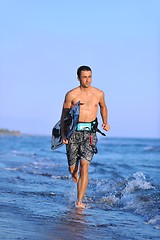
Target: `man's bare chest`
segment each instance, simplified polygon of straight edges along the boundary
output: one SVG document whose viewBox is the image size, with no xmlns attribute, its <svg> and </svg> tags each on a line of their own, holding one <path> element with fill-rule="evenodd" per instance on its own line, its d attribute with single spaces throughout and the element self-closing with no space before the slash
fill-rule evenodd
<svg viewBox="0 0 160 240">
<path fill-rule="evenodd" d="M 79 100 L 77 101 L 80 101 L 80 104 L 82 108 L 86 109 L 90 109 L 94 108 L 98 106 L 98 102 L 99 102 L 97 98 L 94 96 L 79 96 Z"/>
</svg>

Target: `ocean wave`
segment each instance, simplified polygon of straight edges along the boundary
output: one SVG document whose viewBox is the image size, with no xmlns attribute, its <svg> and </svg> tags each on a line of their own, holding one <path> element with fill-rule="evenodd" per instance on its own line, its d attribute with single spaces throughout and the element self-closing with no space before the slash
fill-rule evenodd
<svg viewBox="0 0 160 240">
<path fill-rule="evenodd" d="M 158 198 L 159 200 L 158 190 L 151 182 L 147 180 L 146 176 L 141 172 L 137 172 L 128 178 L 124 179 L 116 179 L 102 180 L 92 183 L 92 188 L 96 187 L 95 195 L 89 196 L 88 201 L 92 204 L 100 205 L 100 208 L 111 209 L 109 210 L 118 209 L 122 209 L 126 211 L 133 212 L 143 216 L 147 219 L 151 219 L 146 223 L 154 225 L 155 228 L 159 228 L 159 217 L 156 216 L 158 211 Z"/>
<path fill-rule="evenodd" d="M 154 153 L 159 152 L 160 152 L 160 146 L 146 146 L 142 149 L 146 152 L 156 152 Z"/>
<path fill-rule="evenodd" d="M 133 174 L 133 180 L 127 180 L 127 183 L 123 191 L 122 190 L 122 195 L 128 194 L 136 191 L 141 189 L 146 190 L 150 189 L 154 189 L 154 186 L 151 185 L 151 183 L 146 181 L 146 179 L 145 175 L 141 172 L 138 172 Z"/>
<path fill-rule="evenodd" d="M 20 195 L 29 197 L 33 196 L 46 197 L 53 197 L 57 196 L 57 194 L 53 192 L 45 192 L 31 191 L 33 192 L 29 191 L 24 192 L 26 191 L 22 191 L 20 194 Z"/>
<path fill-rule="evenodd" d="M 156 229 L 160 229 L 160 215 L 157 215 L 155 216 L 147 221 L 146 220 L 146 224 L 148 224 L 153 225 Z"/>
</svg>

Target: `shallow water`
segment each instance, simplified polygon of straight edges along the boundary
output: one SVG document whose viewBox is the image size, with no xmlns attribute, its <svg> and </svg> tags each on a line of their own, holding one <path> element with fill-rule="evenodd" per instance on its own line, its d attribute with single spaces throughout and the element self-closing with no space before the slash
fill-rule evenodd
<svg viewBox="0 0 160 240">
<path fill-rule="evenodd" d="M 160 239 L 160 215 L 159 211 L 160 203 L 160 184 L 159 180 L 160 154 L 160 140 L 156 139 L 126 139 L 110 138 L 104 137 L 99 139 L 98 144 L 98 154 L 95 155 L 93 160 L 89 169 L 89 183 L 85 198 L 86 210 L 76 210 L 74 204 L 76 197 L 76 184 L 72 182 L 68 170 L 65 150 L 65 146 L 55 151 L 50 151 L 50 137 L 24 136 L 17 137 L 13 136 L 0 136 L 0 207 L 1 211 L 0 226 L 1 239 L 40 239 L 44 240 L 55 239 L 113 239 L 117 240 L 124 239 L 132 240 L 137 239 Z"/>
</svg>

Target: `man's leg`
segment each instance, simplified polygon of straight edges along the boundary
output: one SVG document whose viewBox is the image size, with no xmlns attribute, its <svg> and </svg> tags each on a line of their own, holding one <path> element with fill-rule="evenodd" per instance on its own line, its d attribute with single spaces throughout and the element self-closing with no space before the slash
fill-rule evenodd
<svg viewBox="0 0 160 240">
<path fill-rule="evenodd" d="M 88 173 L 89 163 L 83 159 L 81 159 L 80 164 L 80 174 L 77 186 L 77 200 L 76 207 L 85 208 L 85 206 L 82 202 L 82 200 L 85 194 L 88 184 Z"/>
<path fill-rule="evenodd" d="M 78 183 L 79 176 L 78 175 L 78 162 L 77 160 L 76 164 L 73 165 L 69 167 L 69 170 L 72 176 L 72 180 L 77 183 Z"/>
</svg>

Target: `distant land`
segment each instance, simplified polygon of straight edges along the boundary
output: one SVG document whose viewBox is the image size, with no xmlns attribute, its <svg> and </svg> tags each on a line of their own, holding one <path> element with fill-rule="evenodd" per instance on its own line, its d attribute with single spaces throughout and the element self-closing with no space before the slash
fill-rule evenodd
<svg viewBox="0 0 160 240">
<path fill-rule="evenodd" d="M 0 129 L 0 135 L 14 135 L 18 136 L 21 135 L 21 132 L 16 130 Z"/>
</svg>

